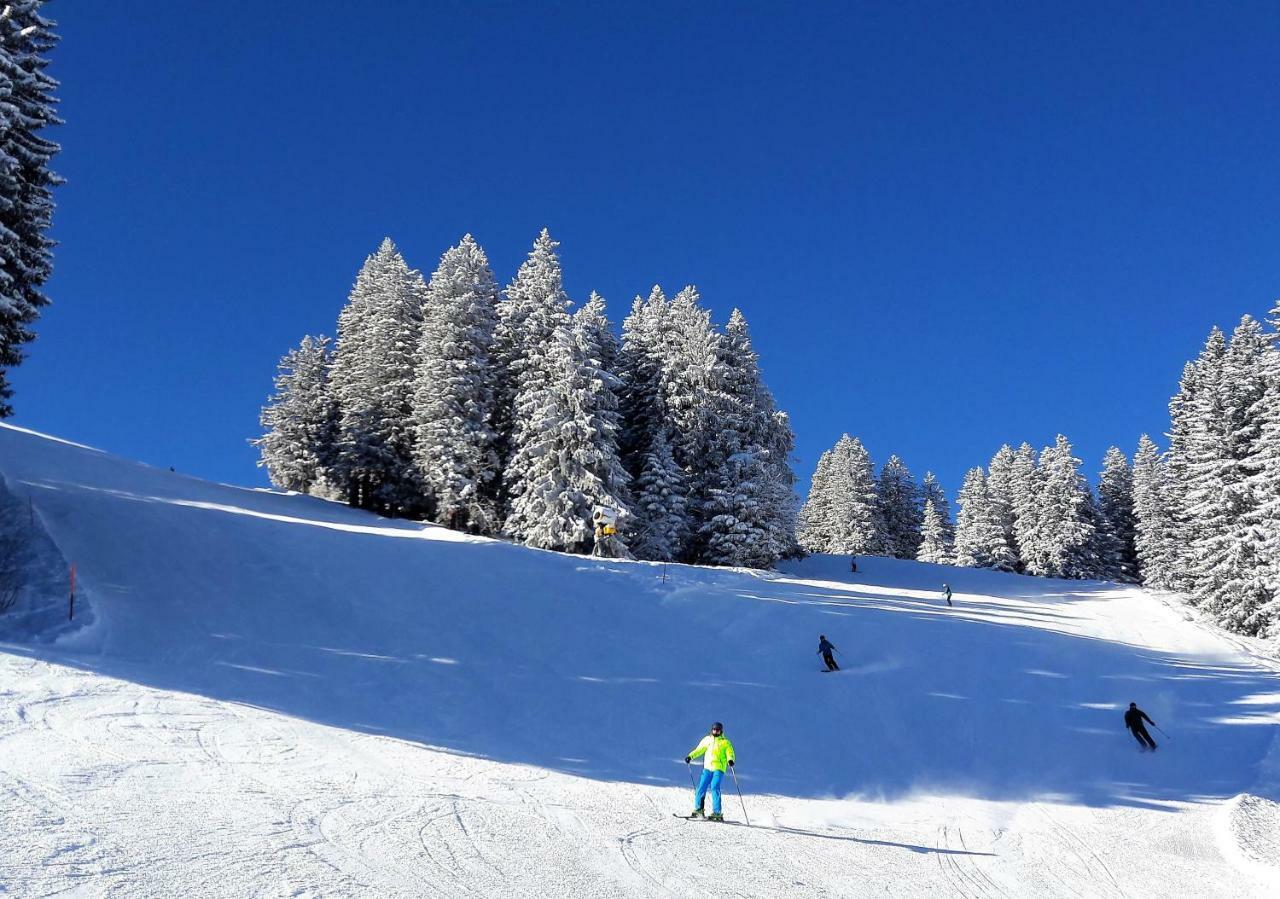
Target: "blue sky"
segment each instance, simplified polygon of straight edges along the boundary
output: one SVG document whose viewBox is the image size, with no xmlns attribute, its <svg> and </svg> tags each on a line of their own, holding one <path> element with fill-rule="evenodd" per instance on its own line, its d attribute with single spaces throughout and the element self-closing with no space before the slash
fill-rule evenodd
<svg viewBox="0 0 1280 899">
<path fill-rule="evenodd" d="M 284 2 L 51 4 L 63 39 L 50 70 L 63 84 L 56 269 L 29 362 L 14 371 L 16 422 L 158 465 L 231 483 L 266 484 L 250 445 L 278 357 L 306 333 L 330 333 L 361 261 L 389 234 L 425 273 L 465 231 L 476 234 L 505 284 L 544 224 L 560 242 L 568 289 L 575 300 L 599 289 L 619 320 L 634 294 L 695 283 L 721 323 L 736 304 L 750 320 L 768 383 L 793 418 L 803 487 L 820 452 L 846 431 L 861 437 L 879 463 L 897 451 L 917 475 L 933 468 L 951 492 L 1004 441 L 1043 444 L 1066 432 L 1093 473 L 1110 442 L 1132 451 L 1140 432 L 1166 430 L 1168 396 L 1211 325 L 1265 313 L 1280 292 L 1280 107 L 1275 86 L 1280 4 L 1076 4 L 545 4 Z"/>
</svg>

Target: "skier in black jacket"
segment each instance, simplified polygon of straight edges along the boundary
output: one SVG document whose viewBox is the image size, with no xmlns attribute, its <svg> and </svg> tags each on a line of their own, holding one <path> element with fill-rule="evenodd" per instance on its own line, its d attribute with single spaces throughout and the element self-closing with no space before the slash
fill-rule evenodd
<svg viewBox="0 0 1280 899">
<path fill-rule="evenodd" d="M 1130 730 L 1139 743 L 1143 751 L 1155 750 L 1158 746 L 1148 733 L 1144 724 L 1144 720 L 1155 727 L 1155 723 L 1145 713 L 1137 707 L 1135 702 L 1131 702 L 1129 709 L 1124 713 L 1125 727 Z"/>
<path fill-rule="evenodd" d="M 818 653 L 822 655 L 828 671 L 834 671 L 839 670 L 838 666 L 833 656 L 836 648 L 824 635 L 820 635 L 820 641 L 818 649 Z"/>
</svg>

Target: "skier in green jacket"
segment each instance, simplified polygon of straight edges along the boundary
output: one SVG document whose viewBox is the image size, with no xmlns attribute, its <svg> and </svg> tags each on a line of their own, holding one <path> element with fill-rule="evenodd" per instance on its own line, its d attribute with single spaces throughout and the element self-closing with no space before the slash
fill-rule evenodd
<svg viewBox="0 0 1280 899">
<path fill-rule="evenodd" d="M 705 797 L 709 788 L 711 792 L 713 810 L 708 820 L 723 821 L 721 806 L 721 784 L 727 768 L 735 766 L 735 755 L 733 745 L 723 734 L 723 725 L 716 721 L 711 727 L 709 735 L 703 738 L 685 759 L 686 765 L 699 756 L 704 756 L 704 770 L 695 794 L 695 807 L 690 817 L 705 817 Z"/>
</svg>

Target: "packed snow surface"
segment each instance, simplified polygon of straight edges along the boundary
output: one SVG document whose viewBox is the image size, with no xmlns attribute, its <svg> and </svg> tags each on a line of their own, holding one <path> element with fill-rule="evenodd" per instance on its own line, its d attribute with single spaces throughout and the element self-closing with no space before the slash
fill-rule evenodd
<svg viewBox="0 0 1280 899">
<path fill-rule="evenodd" d="M 1148 896 L 1277 896 L 1280 675 L 1245 643 L 1194 623 L 1174 604 L 1135 588 L 1038 579 L 880 559 L 809 558 L 778 573 L 600 561 L 536 551 L 414 523 L 388 521 L 316 499 L 212 484 L 13 428 L 0 428 L 0 465 L 7 509 L 21 509 L 39 539 L 31 581 L 41 593 L 0 618 L 0 893 L 21 896 Z M 691 808 L 690 774 L 682 760 L 716 719 L 736 745 L 743 802 L 727 780 L 724 811 L 737 826 L 676 820 Z M 1120 720 L 1132 699 L 1159 724 L 1157 753 L 1142 754 Z M 823 675 L 816 647 L 820 632 L 837 644 L 842 672 Z M 65 621 L 68 564 L 78 571 L 77 618 Z M 944 581 L 954 590 L 952 609 L 940 597 Z"/>
</svg>

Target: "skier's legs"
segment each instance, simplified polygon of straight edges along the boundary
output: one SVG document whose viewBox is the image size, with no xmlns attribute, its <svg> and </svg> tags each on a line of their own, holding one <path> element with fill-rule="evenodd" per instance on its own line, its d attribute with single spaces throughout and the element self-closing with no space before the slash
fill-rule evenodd
<svg viewBox="0 0 1280 899">
<path fill-rule="evenodd" d="M 705 797 L 708 789 L 711 785 L 713 781 L 713 775 L 717 773 L 709 769 L 704 768 L 696 790 L 694 805 L 695 809 L 702 810 L 705 804 Z M 718 809 L 719 795 L 717 782 L 716 787 L 716 791 L 713 796 L 713 802 Z"/>
<path fill-rule="evenodd" d="M 721 814 L 721 786 L 724 775 L 722 771 L 708 771 L 704 772 L 704 778 L 708 773 L 710 776 L 710 787 L 712 799 L 713 813 L 718 815 Z"/>
<path fill-rule="evenodd" d="M 1131 729 L 1132 734 L 1139 744 L 1142 749 L 1147 750 L 1148 746 L 1141 727 Z"/>
<path fill-rule="evenodd" d="M 838 666 L 831 653 L 826 653 L 823 658 L 829 672 L 838 670 Z"/>
<path fill-rule="evenodd" d="M 1136 730 L 1140 742 L 1144 742 L 1146 746 L 1153 750 L 1157 748 L 1157 745 L 1146 729 L 1144 725 L 1140 723 Z"/>
</svg>

